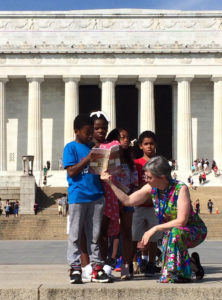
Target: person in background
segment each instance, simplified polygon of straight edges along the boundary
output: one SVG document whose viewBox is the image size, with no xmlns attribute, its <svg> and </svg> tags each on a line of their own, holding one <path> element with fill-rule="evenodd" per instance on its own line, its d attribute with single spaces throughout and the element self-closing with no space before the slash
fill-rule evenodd
<svg viewBox="0 0 222 300">
<path fill-rule="evenodd" d="M 66 193 L 64 193 L 61 199 L 62 207 L 62 216 L 65 217 L 66 217 L 67 213 L 67 208 L 68 202 L 67 201 L 67 197 Z"/>
<path fill-rule="evenodd" d="M 197 199 L 194 204 L 195 213 L 198 214 L 200 213 L 200 203 L 199 199 Z"/>
<path fill-rule="evenodd" d="M 13 212 L 14 216 L 17 217 L 18 217 L 19 206 L 19 202 L 17 200 L 14 205 Z"/>
<path fill-rule="evenodd" d="M 60 158 L 58 162 L 59 168 L 59 170 L 62 170 L 63 169 L 63 165 L 62 158 Z"/>
<path fill-rule="evenodd" d="M 46 164 L 43 169 L 43 175 L 46 176 L 47 176 L 47 172 L 48 170 L 46 166 Z"/>
<path fill-rule="evenodd" d="M 209 199 L 207 205 L 208 210 L 211 215 L 212 213 L 213 207 L 213 203 L 211 199 Z"/>
<path fill-rule="evenodd" d="M 62 195 L 59 199 L 58 197 L 58 215 L 61 216 L 62 216 Z"/>
<path fill-rule="evenodd" d="M 3 208 L 2 202 L 0 197 L 0 216 L 1 216 L 3 211 L 2 206 Z"/>
<path fill-rule="evenodd" d="M 34 204 L 34 214 L 37 215 L 39 209 L 39 205 L 36 201 Z"/>
<path fill-rule="evenodd" d="M 5 207 L 5 211 L 6 217 L 9 217 L 10 213 L 11 206 L 9 202 L 9 200 L 7 200 L 6 203 Z"/>
<path fill-rule="evenodd" d="M 47 171 L 51 169 L 50 168 L 51 164 L 49 160 L 46 162 L 47 170 Z"/>
</svg>

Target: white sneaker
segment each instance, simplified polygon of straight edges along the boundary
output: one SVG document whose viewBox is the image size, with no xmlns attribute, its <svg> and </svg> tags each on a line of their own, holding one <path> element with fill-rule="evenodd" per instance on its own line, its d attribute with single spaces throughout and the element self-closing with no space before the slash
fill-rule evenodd
<svg viewBox="0 0 222 300">
<path fill-rule="evenodd" d="M 106 264 L 106 265 L 103 266 L 103 269 L 105 273 L 109 276 L 112 275 L 112 267 Z"/>
<path fill-rule="evenodd" d="M 87 283 L 87 282 L 91 282 L 92 272 L 92 268 L 91 264 L 89 264 L 84 267 L 82 267 L 82 282 Z"/>
<path fill-rule="evenodd" d="M 112 274 L 112 267 L 111 266 L 106 264 L 106 265 L 103 266 L 103 269 L 107 276 L 110 278 L 111 282 L 114 280 L 114 276 Z"/>
</svg>

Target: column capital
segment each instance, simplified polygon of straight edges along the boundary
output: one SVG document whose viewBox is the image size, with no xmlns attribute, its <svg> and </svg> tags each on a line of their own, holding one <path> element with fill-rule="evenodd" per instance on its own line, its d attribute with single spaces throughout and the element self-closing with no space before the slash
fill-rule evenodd
<svg viewBox="0 0 222 300">
<path fill-rule="evenodd" d="M 74 81 L 74 82 L 78 83 L 80 80 L 80 76 L 74 75 L 64 75 L 63 77 L 63 81 L 66 82 Z"/>
<path fill-rule="evenodd" d="M 157 79 L 157 75 L 140 75 L 138 79 L 141 83 L 142 82 L 148 81 L 153 82 Z"/>
<path fill-rule="evenodd" d="M 211 81 L 215 82 L 220 81 L 222 81 L 222 75 L 213 75 L 212 74 Z"/>
<path fill-rule="evenodd" d="M 114 83 L 118 78 L 118 76 L 116 75 L 103 75 L 101 76 L 100 77 L 100 81 L 103 82 L 110 81 Z"/>
<path fill-rule="evenodd" d="M 0 82 L 5 83 L 9 80 L 8 77 L 9 76 L 0 75 Z"/>
<path fill-rule="evenodd" d="M 194 75 L 176 75 L 175 80 L 176 81 L 178 82 L 185 81 L 191 82 L 194 78 Z"/>
<path fill-rule="evenodd" d="M 44 81 L 44 76 L 37 76 L 39 75 L 35 76 L 27 75 L 29 76 L 26 76 L 27 81 L 30 82 L 36 81 L 40 83 Z"/>
<path fill-rule="evenodd" d="M 140 81 L 136 81 L 135 86 L 138 90 L 139 89 L 141 88 L 141 82 Z"/>
</svg>

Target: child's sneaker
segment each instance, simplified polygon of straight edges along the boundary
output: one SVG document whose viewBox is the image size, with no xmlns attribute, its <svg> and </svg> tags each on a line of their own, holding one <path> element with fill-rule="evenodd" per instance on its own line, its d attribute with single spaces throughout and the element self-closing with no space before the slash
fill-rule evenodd
<svg viewBox="0 0 222 300">
<path fill-rule="evenodd" d="M 155 272 L 154 267 L 154 263 L 153 262 L 149 262 L 148 261 L 146 270 L 145 275 L 146 277 L 150 277 L 154 276 Z"/>
<path fill-rule="evenodd" d="M 126 280 L 130 279 L 131 275 L 130 277 L 129 266 L 128 264 L 122 264 L 121 269 L 121 280 Z"/>
<path fill-rule="evenodd" d="M 139 274 L 140 273 L 140 269 L 139 264 L 138 262 L 133 262 L 133 273 L 135 274 Z"/>
<path fill-rule="evenodd" d="M 106 264 L 112 267 L 112 269 L 115 269 L 116 263 L 116 259 L 115 259 L 111 257 L 109 257 L 106 262 Z"/>
<path fill-rule="evenodd" d="M 93 267 L 92 276 L 92 282 L 106 283 L 110 282 L 110 278 L 109 277 L 105 272 L 102 265 L 97 265 Z"/>
<path fill-rule="evenodd" d="M 70 269 L 70 283 L 73 284 L 80 284 L 84 283 L 82 281 L 81 272 L 80 270 Z"/>
<path fill-rule="evenodd" d="M 114 280 L 114 276 L 112 274 L 112 267 L 109 265 L 105 264 L 103 267 L 103 269 L 107 276 L 109 277 L 110 281 L 108 282 L 113 282 Z"/>
<path fill-rule="evenodd" d="M 142 259 L 140 263 L 140 272 L 145 274 L 146 273 L 147 265 L 147 261 L 144 259 Z"/>
<path fill-rule="evenodd" d="M 115 267 L 115 271 L 117 272 L 121 272 L 121 266 L 123 263 L 122 257 L 120 257 L 117 261 L 117 263 Z"/>
<path fill-rule="evenodd" d="M 92 268 L 91 264 L 89 264 L 84 267 L 82 267 L 82 280 L 84 283 L 89 282 L 91 282 L 92 274 Z"/>
</svg>

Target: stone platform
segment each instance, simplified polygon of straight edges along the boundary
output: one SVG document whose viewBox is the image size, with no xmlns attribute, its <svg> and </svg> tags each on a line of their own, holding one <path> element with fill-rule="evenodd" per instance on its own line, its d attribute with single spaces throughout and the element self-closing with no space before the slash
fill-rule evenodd
<svg viewBox="0 0 222 300">
<path fill-rule="evenodd" d="M 152 278 L 145 278 L 137 275 L 134 280 L 125 281 L 121 281 L 119 277 L 119 273 L 115 273 L 116 279 L 114 283 L 105 284 L 95 283 L 85 283 L 81 285 L 71 285 L 69 281 L 67 265 L 0 265 L 0 300 L 15 299 L 44 300 L 48 299 L 53 300 L 60 300 L 79 299 L 89 300 L 93 299 L 100 300 L 125 300 L 136 299 L 141 300 L 145 299 L 154 300 L 177 300 L 190 299 L 188 300 L 205 299 L 221 299 L 222 291 L 222 264 L 215 265 L 204 265 L 206 275 L 202 282 L 195 282 L 188 284 L 161 284 L 157 282 L 158 277 Z"/>
</svg>

